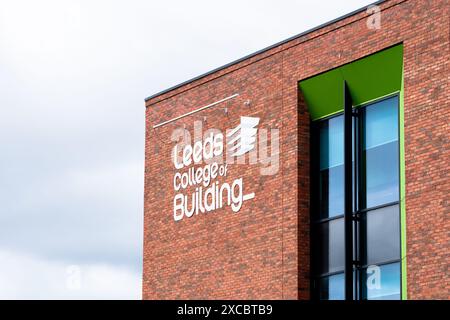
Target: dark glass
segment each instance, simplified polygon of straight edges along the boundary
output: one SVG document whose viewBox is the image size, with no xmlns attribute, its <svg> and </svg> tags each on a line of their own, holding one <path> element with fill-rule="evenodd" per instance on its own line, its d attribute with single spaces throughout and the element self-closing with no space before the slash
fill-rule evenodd
<svg viewBox="0 0 450 320">
<path fill-rule="evenodd" d="M 344 175 L 344 166 L 340 165 L 329 169 L 321 170 L 320 173 L 320 188 L 321 192 L 319 196 L 320 214 L 320 219 L 333 217 L 339 215 L 343 215 L 344 205 L 344 191 L 343 187 Z"/>
<path fill-rule="evenodd" d="M 400 300 L 401 298 L 400 291 L 401 293 L 400 262 L 378 266 L 372 265 L 362 270 L 361 271 L 362 286 L 363 290 L 362 295 L 363 299 L 372 300 Z"/>
<path fill-rule="evenodd" d="M 353 166 L 352 193 L 354 210 L 370 209 L 357 215 L 359 219 L 354 223 L 354 250 L 357 256 L 352 257 L 363 267 L 358 267 L 354 274 L 355 296 L 365 299 L 400 299 L 401 288 L 400 281 L 400 262 L 393 262 L 401 259 L 399 205 L 369 210 L 375 207 L 399 201 L 399 176 L 398 97 L 392 97 L 357 109 L 353 124 Z M 344 299 L 344 266 L 345 262 L 344 237 L 344 221 L 342 217 L 335 218 L 344 214 L 344 123 L 342 115 L 317 122 L 317 137 L 319 149 L 313 159 L 319 168 L 315 173 L 313 221 L 332 218 L 330 220 L 313 223 L 313 259 L 312 270 L 314 275 L 318 276 L 315 289 L 320 299 Z M 380 266 L 375 264 L 390 263 Z"/>
<path fill-rule="evenodd" d="M 339 273 L 341 274 L 337 274 L 330 276 L 324 277 L 318 280 L 319 284 L 319 300 L 342 300 L 345 298 L 344 287 L 344 273 Z"/>
<path fill-rule="evenodd" d="M 380 263 L 400 259 L 400 230 L 399 207 L 398 205 L 394 205 L 365 213 L 361 216 L 360 231 L 365 238 L 363 242 L 363 247 L 362 264 L 369 264 Z"/>
<path fill-rule="evenodd" d="M 318 261 L 317 265 L 319 274 L 329 273 L 344 270 L 344 227 L 343 218 L 339 218 L 331 221 L 321 223 L 317 226 L 318 230 L 317 234 L 318 252 Z"/>
<path fill-rule="evenodd" d="M 399 173 L 398 128 L 398 97 L 393 97 L 366 107 L 363 111 L 363 166 L 365 169 L 365 176 L 363 185 L 365 192 L 363 199 L 362 208 L 368 208 L 399 200 Z"/>
<path fill-rule="evenodd" d="M 319 219 L 333 217 L 344 213 L 344 190 L 343 186 L 344 181 L 343 150 L 343 116 L 339 116 L 323 121 L 319 124 L 320 146 L 319 165 L 320 163 L 319 184 Z"/>
</svg>

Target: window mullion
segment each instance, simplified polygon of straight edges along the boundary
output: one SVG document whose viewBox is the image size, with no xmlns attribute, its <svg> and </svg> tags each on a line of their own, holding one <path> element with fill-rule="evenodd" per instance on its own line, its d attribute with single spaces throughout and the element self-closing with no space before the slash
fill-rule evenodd
<svg viewBox="0 0 450 320">
<path fill-rule="evenodd" d="M 344 103 L 344 219 L 345 265 L 344 272 L 345 294 L 345 300 L 353 300 L 354 296 L 353 265 L 353 214 L 352 173 L 352 132 L 353 112 L 352 101 L 346 81 L 343 82 Z"/>
</svg>

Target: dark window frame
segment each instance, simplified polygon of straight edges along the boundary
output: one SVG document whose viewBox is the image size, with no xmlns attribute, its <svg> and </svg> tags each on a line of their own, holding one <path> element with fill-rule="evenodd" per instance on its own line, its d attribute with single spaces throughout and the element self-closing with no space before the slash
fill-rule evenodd
<svg viewBox="0 0 450 320">
<path fill-rule="evenodd" d="M 352 106 L 352 126 L 354 126 L 352 144 L 353 142 L 354 165 L 357 167 L 352 167 L 352 184 L 354 187 L 352 191 L 353 203 L 352 217 L 354 221 L 359 220 L 362 215 L 366 215 L 375 210 L 398 205 L 399 209 L 399 239 L 400 255 L 398 259 L 392 259 L 376 263 L 377 266 L 381 266 L 395 263 L 399 263 L 400 267 L 400 298 L 402 295 L 402 290 L 401 247 L 402 243 L 401 234 L 402 225 L 401 216 L 401 187 L 400 130 L 400 93 L 397 92 L 357 106 Z M 359 207 L 362 202 L 361 198 L 364 193 L 361 189 L 366 168 L 361 165 L 363 149 L 361 140 L 363 129 L 362 114 L 366 108 L 384 101 L 395 97 L 397 98 L 397 114 L 398 130 L 397 134 L 398 174 L 398 200 L 360 209 Z M 310 234 L 311 252 L 310 257 L 311 297 L 316 298 L 320 297 L 320 293 L 316 288 L 318 281 L 322 278 L 344 273 L 346 269 L 325 273 L 316 274 L 314 270 L 319 270 L 316 265 L 319 252 L 317 252 L 317 226 L 323 223 L 327 223 L 334 220 L 345 218 L 345 213 L 327 218 L 317 218 L 319 215 L 317 210 L 321 207 L 318 205 L 319 191 L 320 149 L 318 146 L 320 138 L 320 122 L 326 121 L 343 115 L 344 111 L 310 122 L 311 134 L 310 144 L 311 164 L 310 181 L 311 185 L 310 200 L 311 205 L 310 214 L 311 230 Z M 355 282 L 352 286 L 359 288 L 357 295 L 357 299 L 362 299 L 363 294 L 362 285 L 362 278 L 357 274 L 372 264 L 363 264 L 357 263 L 353 265 L 353 271 L 357 270 Z M 361 235 L 355 227 L 353 237 L 358 237 L 357 245 L 362 243 Z M 357 256 L 363 248 L 357 248 Z"/>
</svg>

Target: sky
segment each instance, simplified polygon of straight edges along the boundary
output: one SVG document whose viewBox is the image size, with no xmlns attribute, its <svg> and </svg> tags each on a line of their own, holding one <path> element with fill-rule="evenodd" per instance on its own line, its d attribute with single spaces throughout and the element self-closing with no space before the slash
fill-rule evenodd
<svg viewBox="0 0 450 320">
<path fill-rule="evenodd" d="M 144 98 L 150 95 L 369 4 L 374 1 L 350 0 L 282 1 L 278 0 L 178 1 L 28 0 L 0 0 L 0 299 L 141 299 L 145 111 Z"/>
</svg>

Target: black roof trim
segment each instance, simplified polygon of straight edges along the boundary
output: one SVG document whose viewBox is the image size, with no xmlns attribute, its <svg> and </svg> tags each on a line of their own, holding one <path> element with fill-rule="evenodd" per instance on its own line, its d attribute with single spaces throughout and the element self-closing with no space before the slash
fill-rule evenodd
<svg viewBox="0 0 450 320">
<path fill-rule="evenodd" d="M 147 97 L 144 101 L 147 101 L 156 97 L 164 94 L 179 88 L 183 86 L 207 76 L 236 64 L 277 47 L 284 44 L 313 32 L 347 18 L 351 16 L 366 10 L 370 5 L 377 5 L 387 1 L 385 0 L 380 0 L 355 10 L 351 12 L 315 27 L 301 33 L 293 36 L 274 44 L 252 53 L 226 64 L 214 69 L 195 77 L 166 89 Z"/>
</svg>

